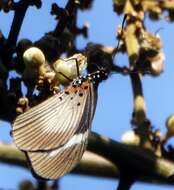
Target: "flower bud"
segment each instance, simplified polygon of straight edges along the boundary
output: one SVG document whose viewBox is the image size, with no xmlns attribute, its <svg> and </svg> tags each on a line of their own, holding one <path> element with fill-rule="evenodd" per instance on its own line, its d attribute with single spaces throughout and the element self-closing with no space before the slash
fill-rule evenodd
<svg viewBox="0 0 174 190">
<path fill-rule="evenodd" d="M 174 115 L 170 115 L 172 116 L 169 116 L 166 122 L 166 124 L 167 132 L 166 137 L 169 138 L 173 136 L 174 136 Z"/>
<path fill-rule="evenodd" d="M 128 131 L 126 132 L 122 135 L 121 140 L 124 144 L 139 145 L 140 143 L 140 138 L 137 134 L 136 135 L 134 131 Z"/>
<path fill-rule="evenodd" d="M 21 107 L 17 107 L 16 110 L 16 112 L 18 115 L 23 113 L 23 109 Z"/>
<path fill-rule="evenodd" d="M 86 57 L 81 54 L 76 54 L 66 59 L 58 59 L 53 65 L 54 71 L 55 69 L 56 76 L 55 76 L 56 78 L 61 84 L 66 85 L 74 79 L 78 77 L 78 68 L 79 70 L 79 74 L 81 74 L 85 69 L 87 65 L 86 58 Z"/>
<path fill-rule="evenodd" d="M 22 106 L 28 106 L 28 102 L 29 103 L 27 98 L 25 97 L 23 97 L 18 100 L 18 104 Z"/>
<path fill-rule="evenodd" d="M 149 58 L 150 63 L 151 61 L 150 67 L 150 71 L 153 76 L 157 76 L 161 74 L 163 72 L 164 68 L 164 62 L 165 58 L 164 53 L 160 52 L 157 54 L 157 55 L 151 58 Z"/>
<path fill-rule="evenodd" d="M 41 65 L 45 63 L 45 57 L 43 53 L 39 48 L 35 47 L 32 47 L 28 49 L 24 52 L 23 56 L 23 60 L 26 66 L 26 67 L 30 67 L 37 68 L 41 66 Z"/>
<path fill-rule="evenodd" d="M 17 105 L 16 112 L 18 114 L 20 114 L 24 112 L 28 109 L 29 109 L 29 103 L 28 98 L 24 97 L 20 97 L 22 98 L 19 98 Z"/>
</svg>

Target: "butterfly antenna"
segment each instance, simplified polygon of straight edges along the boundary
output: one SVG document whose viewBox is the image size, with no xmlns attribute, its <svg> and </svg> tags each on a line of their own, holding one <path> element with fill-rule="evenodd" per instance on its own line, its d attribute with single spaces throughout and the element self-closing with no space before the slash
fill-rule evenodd
<svg viewBox="0 0 174 190">
<path fill-rule="evenodd" d="M 99 71 L 103 69 L 103 66 L 101 69 L 97 64 L 95 65 Z"/>
<path fill-rule="evenodd" d="M 118 39 L 118 42 L 116 48 L 115 47 L 112 53 L 112 57 L 114 58 L 114 57 L 117 53 L 119 48 L 121 39 Z M 124 34 L 123 33 L 124 26 L 126 21 L 126 19 L 128 15 L 126 14 L 125 13 L 122 23 L 121 30 L 121 34 L 120 35 Z"/>
<path fill-rule="evenodd" d="M 57 72 L 64 77 L 71 82 L 73 80 L 71 79 L 67 76 L 61 72 Z"/>
<path fill-rule="evenodd" d="M 75 59 L 77 71 L 77 75 L 79 78 L 80 74 L 79 67 L 77 59 Z"/>
</svg>

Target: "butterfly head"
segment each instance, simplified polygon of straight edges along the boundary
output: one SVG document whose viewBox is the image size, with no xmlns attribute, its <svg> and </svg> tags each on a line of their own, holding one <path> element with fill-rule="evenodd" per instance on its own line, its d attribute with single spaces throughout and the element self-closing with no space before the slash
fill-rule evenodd
<svg viewBox="0 0 174 190">
<path fill-rule="evenodd" d="M 112 54 L 104 50 L 104 47 L 99 44 L 88 43 L 86 50 L 87 63 L 88 63 L 87 67 L 87 71 L 90 73 L 92 73 L 98 70 L 101 71 L 101 75 L 103 75 L 102 73 L 104 72 L 108 74 L 109 75 L 111 74 L 114 66 L 113 61 Z"/>
</svg>

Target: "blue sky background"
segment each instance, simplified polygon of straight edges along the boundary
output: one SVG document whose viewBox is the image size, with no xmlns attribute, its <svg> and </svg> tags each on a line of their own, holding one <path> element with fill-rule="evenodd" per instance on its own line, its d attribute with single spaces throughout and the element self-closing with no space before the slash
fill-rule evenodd
<svg viewBox="0 0 174 190">
<path fill-rule="evenodd" d="M 174 112 L 174 62 L 173 58 L 174 44 L 173 34 L 174 28 L 174 24 L 162 20 L 159 22 L 153 22 L 148 20 L 148 17 L 145 22 L 148 29 L 152 32 L 156 32 L 159 28 L 163 28 L 159 33 L 162 39 L 164 46 L 164 50 L 166 57 L 165 68 L 165 72 L 158 78 L 147 77 L 143 78 L 143 85 L 147 108 L 147 113 L 153 124 L 156 128 L 160 128 L 162 132 L 165 132 L 165 121 L 168 116 Z M 126 131 L 130 129 L 130 121 L 133 103 L 132 100 L 132 92 L 129 77 L 117 75 L 113 75 L 105 82 L 100 85 L 98 104 L 93 123 L 92 130 L 97 132 L 103 135 L 108 136 L 116 140 L 120 140 L 121 135 Z M 85 47 L 86 43 L 91 41 L 111 46 L 115 46 L 116 42 L 115 37 L 116 26 L 122 22 L 122 17 L 118 17 L 112 10 L 112 0 L 95 0 L 94 5 L 92 10 L 79 13 L 79 18 L 78 25 L 81 26 L 86 22 L 90 23 L 89 37 L 87 40 L 81 37 L 80 36 L 77 42 L 79 47 Z M 53 29 L 57 22 L 49 15 L 51 4 L 56 1 L 51 0 L 49 1 L 44 1 L 42 9 L 36 11 L 36 7 L 30 7 L 25 18 L 19 38 L 28 38 L 34 41 L 39 39 L 44 33 Z M 116 190 L 117 181 L 105 179 L 72 175 L 67 175 L 61 179 L 61 190 L 69 190 L 74 189 L 79 190 L 83 188 L 83 190 L 95 189 L 98 190 Z M 35 180 L 27 170 L 16 167 L 0 164 L 0 189 L 17 189 L 18 182 L 25 179 Z M 0 28 L 6 36 L 12 22 L 13 13 L 5 14 L 0 11 Z M 131 189 L 136 190 L 140 189 L 147 190 L 157 190 L 173 189 L 169 186 L 160 186 L 149 184 L 137 183 Z M 9 134 L 10 126 L 6 123 L 0 121 L 0 141 L 11 142 L 12 140 Z M 118 65 L 127 65 L 128 61 L 126 56 L 117 56 L 116 60 Z M 59 5 L 64 6 L 67 2 L 64 0 L 58 0 Z"/>
</svg>

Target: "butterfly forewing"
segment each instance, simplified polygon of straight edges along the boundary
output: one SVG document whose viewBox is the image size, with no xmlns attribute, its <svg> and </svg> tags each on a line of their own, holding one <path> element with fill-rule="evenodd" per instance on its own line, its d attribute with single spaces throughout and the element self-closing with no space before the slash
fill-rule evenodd
<svg viewBox="0 0 174 190">
<path fill-rule="evenodd" d="M 74 167 L 80 160 L 86 148 L 89 130 L 90 129 L 95 110 L 96 104 L 97 92 L 92 82 L 87 80 L 78 85 L 71 85 L 67 88 L 61 93 L 57 94 L 35 107 L 17 117 L 13 125 L 12 133 L 16 144 L 19 149 L 25 152 L 30 162 L 33 171 L 35 175 L 43 178 L 50 179 L 55 179 L 65 174 L 74 168 Z"/>
<path fill-rule="evenodd" d="M 48 151 L 44 151 L 28 152 L 27 155 L 33 169 L 35 176 L 40 176 L 44 178 L 51 179 L 55 179 L 65 174 L 73 169 L 81 159 L 84 152 L 86 148 L 89 130 L 90 129 L 95 109 L 96 103 L 96 92 L 93 88 L 92 84 L 89 85 L 90 89 L 88 92 L 88 94 L 83 114 L 80 119 L 79 127 L 76 131 L 73 137 L 71 137 L 67 143 L 60 147 Z"/>
<path fill-rule="evenodd" d="M 85 82 L 83 86 L 73 88 L 75 87 L 70 86 L 66 91 L 66 92 L 55 95 L 42 103 L 17 117 L 13 125 L 13 129 L 12 133 L 16 144 L 21 150 L 28 151 L 49 150 L 60 146 L 66 143 L 74 134 L 81 127 L 79 124 L 83 114 L 88 97 L 91 93 L 93 87 L 91 83 Z M 80 92 L 83 95 L 79 96 Z"/>
<path fill-rule="evenodd" d="M 51 179 L 55 179 L 65 174 L 73 169 L 81 159 L 84 152 L 86 148 L 89 130 L 90 129 L 92 120 L 95 109 L 96 104 L 96 93 L 93 88 L 92 84 L 91 84 L 86 101 L 85 107 L 83 113 L 83 114 L 80 119 L 79 127 L 74 134 L 73 137 L 70 138 L 67 143 L 60 147 L 58 147 L 54 149 L 46 151 L 41 151 L 27 152 L 28 159 L 29 159 L 34 172 L 35 176 L 40 176 L 43 178 Z"/>
</svg>

